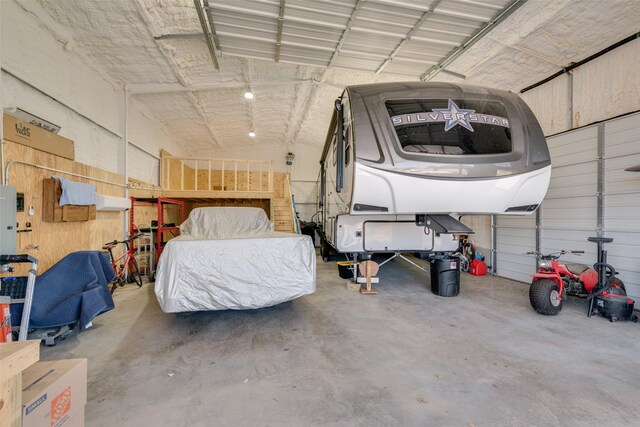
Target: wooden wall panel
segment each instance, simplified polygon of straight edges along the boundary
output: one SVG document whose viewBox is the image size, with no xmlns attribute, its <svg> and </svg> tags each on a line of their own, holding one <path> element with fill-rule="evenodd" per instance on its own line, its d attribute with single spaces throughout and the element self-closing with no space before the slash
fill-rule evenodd
<svg viewBox="0 0 640 427">
<path fill-rule="evenodd" d="M 158 214 L 157 205 L 144 202 L 137 202 L 134 214 L 134 222 L 138 227 L 148 225 L 150 225 L 152 220 L 157 220 Z M 139 198 L 156 198 L 162 196 L 161 187 L 153 185 L 137 180 L 129 179 L 130 188 L 128 195 Z M 179 208 L 174 205 L 165 205 L 164 214 L 164 222 L 169 223 L 173 222 L 177 225 L 181 224 L 180 212 Z M 187 202 L 185 202 L 185 219 L 187 215 Z"/>
<path fill-rule="evenodd" d="M 161 149 L 162 165 L 164 175 L 162 179 L 164 187 L 168 190 L 187 190 L 222 191 L 269 191 L 269 174 L 267 165 L 262 165 L 263 171 L 260 170 L 260 164 L 226 161 L 223 174 L 223 161 L 216 161 L 198 160 L 200 161 L 190 160 L 183 161 L 171 158 L 171 154 Z M 284 176 L 283 172 L 274 172 L 274 177 L 279 174 Z M 211 169 L 209 172 L 209 163 L 211 163 Z"/>
<path fill-rule="evenodd" d="M 186 164 L 182 165 L 182 161 L 180 167 L 184 169 L 184 189 L 186 190 L 195 188 L 195 169 L 191 167 Z"/>
<path fill-rule="evenodd" d="M 237 190 L 235 183 L 236 175 L 234 170 L 230 171 L 226 170 L 224 174 L 224 190 L 231 191 L 247 191 L 247 171 L 238 171 L 237 176 Z M 269 183 L 268 172 L 262 172 L 256 171 L 254 172 L 249 172 L 249 191 L 269 191 Z M 223 190 L 222 183 L 222 170 L 211 170 L 211 191 L 219 191 Z M 209 170 L 199 170 L 198 175 L 197 190 L 209 190 L 208 180 L 209 174 Z M 194 188 L 195 183 L 189 182 L 192 187 L 188 187 L 185 183 L 185 190 Z M 262 179 L 259 177 L 262 173 Z"/>
<path fill-rule="evenodd" d="M 274 172 L 274 198 L 286 197 L 288 191 L 285 187 L 287 182 L 286 178 L 289 173 L 283 172 Z"/>
<path fill-rule="evenodd" d="M 42 218 L 43 180 L 57 173 L 20 164 L 12 164 L 9 174 L 9 185 L 15 186 L 18 192 L 24 193 L 25 201 L 25 212 L 17 212 L 18 230 L 26 229 L 26 221 L 31 223 L 31 232 L 18 233 L 17 244 L 17 252 L 31 254 L 39 260 L 39 273 L 43 272 L 70 252 L 81 250 L 99 250 L 104 242 L 122 238 L 124 212 L 97 212 L 95 220 L 83 222 L 61 223 L 45 223 Z M 6 142 L 5 153 L 7 164 L 14 160 L 23 161 L 117 183 L 123 183 L 123 176 L 35 150 L 22 145 Z M 84 182 L 96 185 L 98 194 L 122 197 L 124 189 L 121 187 L 61 174 L 60 175 L 78 182 Z M 31 204 L 35 211 L 33 216 L 29 216 L 28 211 Z"/>
<path fill-rule="evenodd" d="M 161 187 L 145 183 L 139 180 L 129 179 L 130 188 L 129 191 L 129 196 L 140 198 L 158 198 L 161 194 Z M 134 217 L 134 224 L 139 226 L 150 225 L 151 221 L 156 219 L 157 215 L 157 211 L 156 207 L 149 204 L 137 203 L 135 208 Z"/>
<path fill-rule="evenodd" d="M 169 188 L 174 189 L 181 189 L 182 175 L 182 163 L 178 160 L 169 160 L 169 166 L 170 172 L 168 177 L 169 179 Z"/>
</svg>

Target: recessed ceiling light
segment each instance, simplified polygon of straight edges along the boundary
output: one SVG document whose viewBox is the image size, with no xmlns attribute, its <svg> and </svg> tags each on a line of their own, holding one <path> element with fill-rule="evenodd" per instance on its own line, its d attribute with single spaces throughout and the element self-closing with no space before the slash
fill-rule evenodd
<svg viewBox="0 0 640 427">
<path fill-rule="evenodd" d="M 254 97 L 254 95 L 252 91 L 250 90 L 246 90 L 244 93 L 244 98 L 248 100 L 253 99 Z"/>
<path fill-rule="evenodd" d="M 254 131 L 250 131 L 249 134 L 249 136 L 253 138 L 254 136 L 255 138 L 256 134 Z"/>
</svg>

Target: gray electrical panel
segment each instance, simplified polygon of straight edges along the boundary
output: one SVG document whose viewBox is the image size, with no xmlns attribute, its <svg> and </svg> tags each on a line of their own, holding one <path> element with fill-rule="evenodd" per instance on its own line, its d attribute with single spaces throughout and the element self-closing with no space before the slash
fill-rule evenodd
<svg viewBox="0 0 640 427">
<path fill-rule="evenodd" d="M 17 205 L 16 198 L 17 196 L 15 187 L 9 186 L 0 186 L 0 255 L 11 255 L 16 254 L 16 226 L 17 222 L 16 215 Z"/>
</svg>

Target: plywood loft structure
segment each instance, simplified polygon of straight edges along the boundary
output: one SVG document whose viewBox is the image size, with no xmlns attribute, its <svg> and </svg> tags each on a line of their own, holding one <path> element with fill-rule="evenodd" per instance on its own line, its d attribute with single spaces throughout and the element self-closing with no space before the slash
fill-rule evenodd
<svg viewBox="0 0 640 427">
<path fill-rule="evenodd" d="M 39 273 L 44 272 L 68 253 L 80 250 L 99 250 L 104 242 L 122 238 L 123 233 L 124 213 L 103 211 L 95 213 L 92 220 L 77 222 L 46 222 L 43 216 L 44 202 L 43 183 L 53 175 L 62 175 L 75 181 L 97 185 L 97 194 L 122 197 L 125 190 L 124 176 L 5 140 L 5 160 L 7 167 L 9 185 L 17 185 L 24 196 L 26 210 L 17 213 L 18 233 L 17 245 L 19 252 L 31 255 L 39 259 Z M 194 208 L 210 206 L 238 206 L 263 208 L 273 222 L 276 231 L 295 232 L 295 225 L 289 177 L 288 173 L 274 172 L 272 162 L 256 160 L 234 160 L 177 158 L 163 151 L 161 159 L 161 187 L 133 179 L 128 179 L 128 195 L 136 197 L 169 197 L 185 201 L 186 215 Z M 136 219 L 139 224 L 150 224 L 152 220 L 157 219 L 157 209 L 153 207 L 141 207 L 136 209 Z M 179 214 L 167 208 L 165 222 L 179 223 Z"/>
<path fill-rule="evenodd" d="M 289 173 L 274 172 L 273 162 L 264 160 L 207 158 L 201 157 L 176 157 L 163 150 L 161 151 L 160 172 L 161 192 L 164 197 L 185 200 L 188 212 L 191 208 L 210 206 L 249 206 L 263 208 L 273 222 L 276 231 L 295 232 L 295 214 L 292 202 Z"/>
</svg>

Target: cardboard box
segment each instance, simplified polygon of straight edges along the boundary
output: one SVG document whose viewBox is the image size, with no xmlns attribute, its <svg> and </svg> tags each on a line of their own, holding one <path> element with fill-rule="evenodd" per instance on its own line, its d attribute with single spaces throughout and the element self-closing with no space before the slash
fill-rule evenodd
<svg viewBox="0 0 640 427">
<path fill-rule="evenodd" d="M 11 116 L 3 115 L 3 134 L 5 140 L 24 145 L 46 152 L 72 160 L 74 160 L 74 141 L 60 136 L 30 123 L 21 121 Z"/>
<path fill-rule="evenodd" d="M 22 378 L 23 389 L 22 394 L 22 409 L 23 427 L 73 427 L 84 426 L 84 409 L 87 399 L 87 359 L 67 359 L 63 360 L 38 362 L 23 371 Z"/>
<path fill-rule="evenodd" d="M 80 411 L 70 417 L 68 421 L 64 424 L 64 427 L 84 427 L 85 425 L 85 407 L 83 407 Z"/>
</svg>

